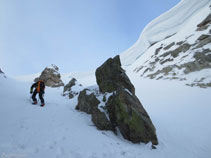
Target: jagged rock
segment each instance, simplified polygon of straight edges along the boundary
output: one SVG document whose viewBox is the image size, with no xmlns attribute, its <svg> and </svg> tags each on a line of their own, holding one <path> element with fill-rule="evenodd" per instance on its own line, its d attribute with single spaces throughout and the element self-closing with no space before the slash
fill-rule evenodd
<svg viewBox="0 0 211 158">
<path fill-rule="evenodd" d="M 159 70 L 154 73 L 147 75 L 147 78 L 148 76 L 151 80 L 152 79 L 156 78 L 158 74 L 168 75 L 169 71 L 170 73 L 174 67 L 172 66 L 168 66 L 166 67 L 162 68 L 164 69 Z"/>
<path fill-rule="evenodd" d="M 155 55 L 159 55 L 158 54 L 163 47 L 160 47 L 155 50 Z"/>
<path fill-rule="evenodd" d="M 165 57 L 169 55 L 173 56 L 174 58 L 178 56 L 182 51 L 183 53 L 190 49 L 191 45 L 187 43 L 185 43 L 179 46 L 179 47 L 172 51 L 167 52 L 162 55 L 161 56 L 161 57 Z"/>
<path fill-rule="evenodd" d="M 100 111 L 98 108 L 94 108 L 92 115 L 92 120 L 93 122 L 99 130 L 109 130 L 114 131 L 114 129 L 111 123 L 107 117 L 106 117 L 105 113 Z"/>
<path fill-rule="evenodd" d="M 186 41 L 179 41 L 181 42 L 177 42 L 176 45 L 181 45 Z"/>
<path fill-rule="evenodd" d="M 120 131 L 124 138 L 135 143 L 143 142 L 145 143 L 152 142 L 152 144 L 157 145 L 158 143 L 154 125 L 152 123 L 147 113 L 138 99 L 135 95 L 135 89 L 127 76 L 125 72 L 121 67 L 120 59 L 117 55 L 114 59 L 110 58 L 101 66 L 96 70 L 96 77 L 99 88 L 99 90 L 94 92 L 90 89 L 85 89 L 81 91 L 78 97 L 78 103 L 76 109 L 87 113 L 92 115 L 92 120 L 98 129 L 103 130 L 110 130 L 115 131 L 116 126 Z M 102 109 L 98 106 L 102 104 L 103 111 L 99 109 Z M 101 97 L 100 101 L 96 98 Z"/>
<path fill-rule="evenodd" d="M 197 31 L 203 31 L 207 29 L 209 25 L 207 24 L 211 24 L 211 12 L 201 23 L 197 25 L 198 29 L 197 27 Z"/>
<path fill-rule="evenodd" d="M 135 95 L 135 89 L 134 87 L 125 73 L 125 72 L 121 67 L 119 56 L 115 56 L 117 57 L 108 59 L 105 63 L 96 70 L 96 74 L 97 82 L 102 93 L 109 92 L 109 93 L 113 92 L 113 95 L 110 96 L 106 104 L 106 107 L 108 110 L 109 117 L 113 127 L 118 127 L 124 138 L 135 143 L 143 142 L 146 143 L 150 141 L 157 146 L 158 143 L 154 127 L 148 115 L 138 99 Z"/>
<path fill-rule="evenodd" d="M 78 103 L 75 109 L 92 115 L 92 120 L 96 127 L 100 130 L 111 130 L 113 131 L 114 129 L 109 120 L 106 116 L 104 112 L 101 112 L 98 108 L 98 104 L 99 106 L 100 102 L 97 98 L 95 93 L 88 89 L 84 89 L 84 90 L 80 92 L 78 99 Z"/>
<path fill-rule="evenodd" d="M 197 40 L 201 41 L 209 37 L 211 35 L 203 34 L 197 39 Z"/>
<path fill-rule="evenodd" d="M 78 83 L 76 79 L 74 78 L 72 78 L 67 85 L 64 86 L 63 95 L 64 96 L 68 95 L 70 99 L 74 98 L 75 96 L 79 94 L 79 93 L 82 89 L 82 85 Z"/>
<path fill-rule="evenodd" d="M 135 143 L 143 142 L 145 143 L 152 142 L 152 144 L 157 145 L 158 143 L 157 136 L 156 138 L 155 128 L 152 123 L 147 113 L 140 102 L 137 97 L 128 91 L 124 90 L 126 89 L 119 88 L 112 96 L 110 96 L 106 105 L 107 106 L 110 119 L 113 126 L 117 126 L 119 129 L 124 138 Z"/>
<path fill-rule="evenodd" d="M 67 85 L 64 86 L 64 88 L 63 92 L 70 91 L 72 87 L 72 86 L 76 85 L 76 81 L 78 81 L 74 78 L 72 78 Z"/>
<path fill-rule="evenodd" d="M 196 52 L 193 57 L 195 58 L 195 60 L 191 62 L 188 62 L 182 65 L 181 68 L 183 67 L 185 68 L 184 73 L 187 74 L 191 72 L 199 71 L 206 68 L 211 68 L 211 50 L 207 49 L 205 49 L 201 52 Z"/>
<path fill-rule="evenodd" d="M 160 63 L 162 65 L 167 62 L 170 62 L 174 60 L 169 58 L 165 60 L 161 60 Z"/>
<path fill-rule="evenodd" d="M 176 42 L 173 42 L 162 49 L 167 50 L 169 49 L 176 44 L 174 43 Z"/>
<path fill-rule="evenodd" d="M 57 87 L 64 86 L 64 84 L 60 78 L 61 78 L 61 76 L 59 72 L 58 73 L 59 68 L 55 65 L 52 64 L 51 67 L 46 67 L 42 72 L 40 76 L 40 77 L 37 78 L 33 81 L 37 82 L 38 80 L 42 80 L 44 81 L 46 86 L 53 87 Z"/>
<path fill-rule="evenodd" d="M 211 82 L 209 83 L 198 83 L 186 84 L 188 86 L 192 86 L 190 87 L 197 86 L 201 88 L 204 88 L 211 87 Z"/>
<path fill-rule="evenodd" d="M 86 112 L 88 114 L 92 114 L 94 110 L 95 109 L 99 106 L 97 105 L 101 102 L 96 98 L 95 94 L 88 89 L 83 89 L 85 90 L 81 91 L 78 97 L 78 103 L 76 107 L 76 110 L 83 111 L 81 112 Z"/>
<path fill-rule="evenodd" d="M 202 31 L 206 30 L 209 26 L 210 25 L 203 25 L 205 26 L 198 27 L 196 31 Z"/>
<path fill-rule="evenodd" d="M 202 48 L 204 46 L 210 43 L 211 43 L 211 35 L 206 35 L 208 36 L 205 35 L 203 35 L 199 37 L 201 40 L 197 39 L 199 40 L 199 43 L 195 43 L 197 44 L 195 48 L 194 46 L 194 49 Z"/>
<path fill-rule="evenodd" d="M 155 72 L 151 74 L 149 74 L 146 76 L 150 78 L 151 79 L 152 79 L 156 78 L 159 74 L 163 74 L 164 76 L 169 74 L 175 68 L 180 69 L 184 69 L 183 73 L 184 72 L 186 74 L 193 72 L 203 70 L 201 69 L 211 68 L 211 50 L 209 49 L 204 49 L 200 52 L 196 52 L 193 57 L 196 60 L 189 62 L 185 63 L 181 65 L 170 65 L 162 68 L 162 69 Z M 173 60 L 168 58 L 166 61 L 160 61 L 161 64 L 168 61 L 168 62 Z M 172 77 L 171 77 L 171 79 L 176 79 Z M 145 69 L 148 70 L 149 70 L 149 68 Z"/>
<path fill-rule="evenodd" d="M 101 92 L 105 93 L 106 92 L 110 92 L 108 93 L 115 91 L 120 87 L 128 89 L 131 93 L 135 94 L 135 89 L 134 87 L 125 73 L 125 72 L 121 67 L 121 65 L 119 55 L 117 55 L 117 56 L 112 59 L 113 58 L 110 58 L 102 65 L 98 68 L 97 69 L 95 75 L 96 73 L 96 77 L 97 83 L 99 86 Z"/>
</svg>

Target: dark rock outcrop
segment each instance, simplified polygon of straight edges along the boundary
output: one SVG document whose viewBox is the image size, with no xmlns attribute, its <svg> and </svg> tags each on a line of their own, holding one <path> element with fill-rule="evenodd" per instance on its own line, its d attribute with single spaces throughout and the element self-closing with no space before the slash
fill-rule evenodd
<svg viewBox="0 0 211 158">
<path fill-rule="evenodd" d="M 173 42 L 162 49 L 167 50 L 169 49 L 176 44 L 174 43 L 176 42 Z"/>
<path fill-rule="evenodd" d="M 59 68 L 55 65 L 52 64 L 51 67 L 46 67 L 42 72 L 40 76 L 33 81 L 37 82 L 38 80 L 42 80 L 44 81 L 46 86 L 53 87 L 57 87 L 64 86 L 64 83 L 62 82 L 60 73 L 58 72 Z"/>
<path fill-rule="evenodd" d="M 79 93 L 78 102 L 76 109 L 87 113 L 92 115 L 92 120 L 96 127 L 100 130 L 111 130 L 115 132 L 117 127 L 124 138 L 134 143 L 138 143 L 142 142 L 145 143 L 152 142 L 153 146 L 158 144 L 158 142 L 156 134 L 156 130 L 149 116 L 143 107 L 141 103 L 135 94 L 135 89 L 125 72 L 121 67 L 120 58 L 118 56 L 109 59 L 96 70 L 96 77 L 99 88 L 99 90 L 95 91 L 89 89 L 85 89 Z M 101 98 L 100 100 L 97 98 Z"/>
<path fill-rule="evenodd" d="M 96 77 L 97 83 L 99 86 L 100 90 L 102 93 L 109 92 L 109 93 L 115 91 L 120 87 L 128 89 L 131 93 L 135 94 L 135 89 L 134 87 L 125 73 L 125 72 L 121 67 L 120 59 L 119 56 L 117 56 L 112 59 L 113 58 L 110 58 L 102 65 L 98 68 L 97 69 L 95 75 L 96 73 Z"/>
<path fill-rule="evenodd" d="M 76 81 L 78 81 L 74 78 L 72 78 L 67 85 L 64 86 L 64 88 L 63 92 L 70 91 L 72 87 L 76 85 Z"/>
<path fill-rule="evenodd" d="M 185 68 L 184 73 L 187 74 L 192 72 L 199 71 L 203 69 L 211 68 L 211 50 L 209 49 L 206 49 L 202 50 L 202 52 L 196 52 L 193 57 L 194 57 L 195 60 L 190 62 L 188 62 L 182 65 L 181 68 Z"/>
<path fill-rule="evenodd" d="M 150 118 L 137 97 L 131 93 L 120 88 L 121 89 L 118 89 L 116 93 L 110 97 L 107 103 L 108 110 L 109 116 L 113 126 L 114 126 L 118 127 L 120 131 L 124 138 L 135 143 L 137 143 L 142 142 L 147 143 L 151 140 L 152 144 L 157 145 L 158 141 L 156 135 L 155 128 L 150 119 Z"/>
<path fill-rule="evenodd" d="M 100 102 L 96 97 L 96 96 L 92 91 L 91 94 L 90 91 L 89 89 L 83 89 L 85 90 L 81 91 L 78 97 L 78 103 L 76 107 L 76 110 L 81 110 L 79 111 L 86 112 L 88 114 L 92 114 L 94 110 L 94 108 L 95 110 Z M 89 93 L 90 93 L 89 95 L 88 93 Z"/>
<path fill-rule="evenodd" d="M 98 108 L 95 108 L 92 114 L 92 120 L 95 125 L 96 125 L 97 129 L 102 130 L 109 130 L 114 131 L 114 129 L 111 123 L 108 118 L 107 118 L 105 113 L 100 111 Z"/>
<path fill-rule="evenodd" d="M 165 57 L 169 55 L 173 56 L 174 58 L 178 56 L 182 51 L 183 53 L 189 50 L 191 46 L 190 44 L 186 43 L 183 44 L 179 46 L 179 47 L 174 50 L 167 52 L 162 55 L 161 56 L 161 57 Z"/>
<path fill-rule="evenodd" d="M 111 123 L 114 128 L 118 127 L 120 131 L 124 138 L 135 143 L 143 142 L 146 143 L 151 142 L 155 145 L 159 144 L 156 135 L 155 128 L 150 119 L 139 100 L 135 95 L 135 89 L 127 76 L 125 72 L 121 67 L 119 56 L 112 59 L 108 59 L 105 63 L 96 70 L 96 74 L 97 82 L 100 88 L 100 91 L 104 93 L 106 92 L 113 93 L 108 99 L 106 105 Z"/>
<path fill-rule="evenodd" d="M 197 42 L 195 47 L 192 49 L 196 49 L 201 48 L 206 45 L 210 43 L 211 43 L 211 35 L 201 35 L 198 39 L 199 42 Z"/>
<path fill-rule="evenodd" d="M 210 23 L 211 25 L 211 12 L 201 23 L 197 25 L 198 29 L 197 27 L 197 31 L 202 31 L 206 30 L 209 26 Z"/>
<path fill-rule="evenodd" d="M 92 115 L 92 120 L 93 122 L 99 130 L 114 130 L 112 125 L 108 118 L 106 116 L 104 112 L 101 112 L 98 108 L 98 104 L 99 106 L 100 102 L 97 98 L 95 93 L 88 89 L 84 89 L 84 90 L 80 92 L 78 99 L 78 103 L 75 109 Z"/>
<path fill-rule="evenodd" d="M 64 86 L 63 95 L 64 96 L 68 95 L 69 97 L 69 99 L 71 99 L 75 97 L 75 96 L 79 94 L 80 90 L 82 89 L 82 85 L 78 83 L 76 79 L 74 78 L 72 78 L 69 82 L 69 83 Z M 74 88 L 76 89 L 73 89 Z"/>
</svg>

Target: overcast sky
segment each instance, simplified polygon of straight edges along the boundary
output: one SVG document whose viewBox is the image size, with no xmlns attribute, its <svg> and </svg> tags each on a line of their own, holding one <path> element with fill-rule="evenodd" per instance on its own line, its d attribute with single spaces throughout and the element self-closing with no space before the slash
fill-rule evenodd
<svg viewBox="0 0 211 158">
<path fill-rule="evenodd" d="M 11 76 L 16 75 L 33 74 L 41 71 L 47 66 L 51 64 L 55 64 L 60 68 L 60 72 L 64 73 L 81 71 L 82 72 L 94 70 L 104 62 L 108 58 L 119 54 L 127 49 L 135 43 L 144 27 L 152 20 L 177 4 L 181 0 L 0 0 L 0 67 L 6 74 Z"/>
</svg>

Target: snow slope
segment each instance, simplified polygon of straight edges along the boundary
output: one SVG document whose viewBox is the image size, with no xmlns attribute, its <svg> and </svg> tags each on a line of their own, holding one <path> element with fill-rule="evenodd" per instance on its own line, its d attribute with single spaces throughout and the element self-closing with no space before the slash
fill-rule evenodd
<svg viewBox="0 0 211 158">
<path fill-rule="evenodd" d="M 211 129 L 210 125 L 211 117 L 210 113 L 211 107 L 209 97 L 211 93 L 210 89 L 191 88 L 183 85 L 178 82 L 156 81 L 141 78 L 132 73 L 128 74 L 136 88 L 136 93 L 150 116 L 157 130 L 159 144 L 156 150 L 152 150 L 150 144 L 133 144 L 125 140 L 120 136 L 115 136 L 112 132 L 98 131 L 91 121 L 90 115 L 76 111 L 75 106 L 77 102 L 77 98 L 70 100 L 62 96 L 63 88 L 47 88 L 45 96 L 46 104 L 44 108 L 39 106 L 31 105 L 29 98 L 29 90 L 32 83 L 26 82 L 22 82 L 12 79 L 0 78 L 0 85 L 1 89 L 0 94 L 0 157 L 19 157 L 42 158 L 50 157 L 51 158 L 133 158 L 170 158 L 207 158 L 211 157 Z M 88 85 L 95 80 L 85 82 L 85 79 L 83 84 Z"/>
<path fill-rule="evenodd" d="M 210 39 L 211 35 L 210 31 L 211 29 L 211 25 L 208 25 L 208 28 L 202 31 L 197 31 L 197 25 L 203 20 L 211 13 L 209 5 L 207 5 L 199 11 L 189 19 L 189 20 L 178 33 L 169 38 L 163 40 L 157 43 L 152 46 L 139 58 L 129 67 L 125 69 L 133 70 L 141 76 L 144 77 L 148 77 L 158 79 L 174 79 L 185 80 L 185 84 L 207 84 L 211 83 L 211 78 L 210 74 L 211 70 L 209 65 L 210 65 L 211 42 L 207 42 L 205 45 L 205 40 Z M 209 38 L 202 40 L 198 40 L 204 36 Z M 180 52 L 177 51 L 180 49 L 186 49 L 187 46 L 187 49 Z M 205 62 L 208 62 L 207 66 L 204 66 Z M 203 42 L 204 46 L 197 47 L 200 46 Z M 196 55 L 201 53 L 200 57 Z M 189 67 L 193 68 L 189 71 Z M 203 60 L 201 57 L 203 54 Z"/>
<path fill-rule="evenodd" d="M 173 35 L 178 32 L 188 23 L 191 18 L 207 5 L 210 5 L 210 0 L 182 0 L 180 3 L 170 10 L 157 18 L 150 23 L 145 27 L 136 43 L 127 50 L 124 52 L 120 54 L 121 60 L 123 65 L 126 66 L 131 64 L 135 62 L 142 54 L 146 53 L 147 49 L 152 45 L 157 42 L 161 41 L 170 36 Z"/>
<path fill-rule="evenodd" d="M 144 78 L 140 78 L 140 71 L 137 74 L 131 71 L 143 65 L 146 60 L 154 60 L 151 56 L 160 45 L 168 46 L 172 42 L 179 42 L 188 36 L 191 31 L 195 30 L 195 26 L 207 15 L 208 9 L 204 13 L 204 8 L 210 5 L 210 0 L 183 0 L 175 7 L 168 12 L 162 15 L 153 21 L 145 28 L 137 42 L 125 52 L 121 54 L 121 61 L 136 89 L 136 94 L 144 106 L 157 130 L 157 134 L 159 141 L 156 151 L 151 149 L 151 144 L 133 144 L 123 139 L 120 135 L 116 136 L 111 132 L 97 130 L 91 121 L 91 116 L 74 110 L 77 103 L 77 98 L 71 99 L 62 96 L 63 88 L 47 88 L 45 96 L 46 103 L 45 107 L 31 105 L 29 91 L 34 78 L 40 74 L 16 77 L 16 79 L 0 77 L 0 147 L 0 157 L 5 157 L 56 158 L 156 158 L 211 158 L 211 127 L 210 125 L 211 117 L 210 113 L 211 109 L 210 97 L 211 89 L 203 89 L 196 87 L 188 87 L 178 81 L 156 80 L 152 80 Z M 67 84 L 73 76 L 84 86 L 91 86 L 96 84 L 94 71 L 85 73 L 72 73 L 62 75 L 62 80 Z M 201 34 L 196 34 L 188 38 L 189 43 L 194 42 Z M 190 78 L 196 78 L 200 76 L 198 73 L 192 73 Z M 199 73 L 207 74 L 210 74 L 210 70 L 204 70 Z M 178 33 L 169 38 L 165 38 L 175 33 Z M 160 65 L 156 65 L 156 69 L 160 69 Z M 169 49 L 175 49 L 174 45 Z M 187 59 L 189 62 L 192 58 Z"/>
</svg>

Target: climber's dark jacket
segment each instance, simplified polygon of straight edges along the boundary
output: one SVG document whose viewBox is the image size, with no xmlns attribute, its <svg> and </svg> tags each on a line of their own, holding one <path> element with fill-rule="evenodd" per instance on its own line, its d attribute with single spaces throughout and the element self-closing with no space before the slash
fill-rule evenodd
<svg viewBox="0 0 211 158">
<path fill-rule="evenodd" d="M 45 83 L 43 81 L 39 81 L 35 83 L 31 86 L 30 94 L 31 93 L 33 93 L 32 97 L 34 103 L 38 103 L 37 102 L 36 96 L 38 92 L 39 93 L 39 97 L 41 101 L 42 104 L 44 104 L 43 94 L 44 94 L 45 87 Z M 34 93 L 33 91 L 34 87 L 35 88 Z"/>
<path fill-rule="evenodd" d="M 39 92 L 44 93 L 45 87 L 45 83 L 43 81 L 39 81 L 35 83 L 31 86 L 31 90 L 32 92 L 34 87 L 36 92 L 37 90 L 37 93 L 41 93 Z"/>
</svg>

